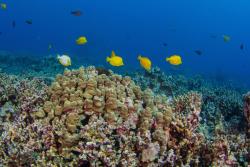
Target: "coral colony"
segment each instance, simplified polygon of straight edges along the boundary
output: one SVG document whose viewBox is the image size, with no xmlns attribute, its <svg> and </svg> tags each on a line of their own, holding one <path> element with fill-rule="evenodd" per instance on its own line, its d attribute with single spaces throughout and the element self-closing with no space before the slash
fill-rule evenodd
<svg viewBox="0 0 250 167">
<path fill-rule="evenodd" d="M 189 91 L 171 97 L 163 91 L 159 94 L 148 88 L 144 90 L 129 77 L 118 75 L 110 71 L 103 72 L 92 66 L 86 68 L 82 67 L 77 70 L 65 70 L 63 75 L 59 74 L 51 85 L 47 86 L 43 80 L 35 78 L 28 80 L 9 75 L 1 74 L 0 87 L 0 166 L 49 166 L 53 167 L 68 166 L 108 166 L 113 167 L 118 166 L 131 167 L 141 166 L 145 167 L 162 166 L 247 166 L 250 159 L 249 129 L 250 125 L 250 93 L 246 94 L 242 102 L 242 116 L 246 121 L 246 134 L 244 130 L 236 133 L 228 133 L 225 127 L 227 123 L 222 118 L 215 120 L 213 134 L 210 138 L 203 128 L 204 121 L 201 117 L 204 107 L 204 99 L 203 94 L 196 91 Z"/>
</svg>

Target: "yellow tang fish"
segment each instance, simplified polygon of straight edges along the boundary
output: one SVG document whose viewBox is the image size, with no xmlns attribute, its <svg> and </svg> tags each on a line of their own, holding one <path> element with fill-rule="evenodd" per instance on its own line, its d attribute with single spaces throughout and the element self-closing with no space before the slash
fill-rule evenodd
<svg viewBox="0 0 250 167">
<path fill-rule="evenodd" d="M 83 45 L 87 43 L 87 38 L 83 36 L 79 37 L 76 41 L 76 44 L 79 45 Z"/>
<path fill-rule="evenodd" d="M 124 65 L 122 57 L 116 55 L 114 51 L 112 51 L 111 56 L 106 58 L 106 60 L 110 65 L 118 67 L 119 66 L 123 66 Z"/>
<path fill-rule="evenodd" d="M 227 35 L 223 35 L 222 37 L 223 37 L 224 42 L 229 42 L 231 39 L 231 37 Z"/>
<path fill-rule="evenodd" d="M 57 58 L 60 64 L 66 67 L 71 65 L 71 58 L 67 55 L 60 55 L 62 56 L 58 55 L 57 54 Z"/>
<path fill-rule="evenodd" d="M 152 64 L 149 58 L 145 57 L 142 57 L 140 54 L 138 57 L 139 62 L 140 60 L 140 65 L 145 69 L 148 71 L 152 70 L 151 69 L 151 64 Z"/>
<path fill-rule="evenodd" d="M 167 58 L 166 57 L 166 61 L 173 65 L 178 65 L 182 64 L 182 60 L 180 56 L 178 55 L 173 55 L 171 56 Z"/>
<path fill-rule="evenodd" d="M 1 9 L 7 9 L 7 4 L 3 3 L 0 4 Z"/>
</svg>

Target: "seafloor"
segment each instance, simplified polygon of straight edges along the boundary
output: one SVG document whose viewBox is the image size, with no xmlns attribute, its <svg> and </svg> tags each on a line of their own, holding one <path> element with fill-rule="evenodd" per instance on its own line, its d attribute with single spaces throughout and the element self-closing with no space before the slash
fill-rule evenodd
<svg viewBox="0 0 250 167">
<path fill-rule="evenodd" d="M 120 75 L 101 67 L 88 66 L 82 67 L 73 66 L 74 70 L 66 70 L 58 64 L 54 57 L 36 58 L 32 56 L 15 56 L 8 52 L 0 51 L 0 166 L 20 167 L 37 166 L 41 167 L 90 166 L 122 166 L 127 167 L 140 166 L 144 167 L 165 166 L 205 166 L 221 166 L 225 167 L 250 165 L 250 94 L 245 89 L 228 84 L 197 77 L 188 78 L 178 75 L 167 75 L 155 67 L 150 73 L 132 72 L 128 73 L 129 76 Z"/>
</svg>

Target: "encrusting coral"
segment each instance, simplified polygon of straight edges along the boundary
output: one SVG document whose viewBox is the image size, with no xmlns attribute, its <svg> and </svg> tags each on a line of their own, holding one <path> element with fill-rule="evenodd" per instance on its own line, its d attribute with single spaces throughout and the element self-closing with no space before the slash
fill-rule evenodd
<svg viewBox="0 0 250 167">
<path fill-rule="evenodd" d="M 227 156 L 233 158 L 221 159 L 214 158 L 227 148 L 228 153 L 231 148 L 227 147 L 229 142 L 217 140 L 215 143 L 207 143 L 204 136 L 198 132 L 202 102 L 202 96 L 196 92 L 191 92 L 170 99 L 163 95 L 156 95 L 149 89 L 141 90 L 130 77 L 123 77 L 112 72 L 106 73 L 98 73 L 97 69 L 91 66 L 86 68 L 82 67 L 78 70 L 65 70 L 64 75 L 58 75 L 52 85 L 42 93 L 43 97 L 37 104 L 32 98 L 38 93 L 30 94 L 33 90 L 29 93 L 30 102 L 20 106 L 33 106 L 30 110 L 23 109 L 16 113 L 15 118 L 12 123 L 8 122 L 3 125 L 1 130 L 0 155 L 0 164 L 7 166 L 112 166 L 186 166 L 196 166 L 218 164 L 223 164 L 225 160 L 232 160 L 235 155 Z M 231 163 L 237 164 L 237 160 L 226 162 Z"/>
</svg>

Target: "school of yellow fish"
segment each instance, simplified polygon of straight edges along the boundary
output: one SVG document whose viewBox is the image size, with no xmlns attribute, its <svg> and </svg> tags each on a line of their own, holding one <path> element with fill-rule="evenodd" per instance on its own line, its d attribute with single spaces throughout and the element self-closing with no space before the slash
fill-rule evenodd
<svg viewBox="0 0 250 167">
<path fill-rule="evenodd" d="M 117 67 L 122 66 L 124 65 L 123 60 L 121 56 L 116 55 L 114 51 L 112 51 L 111 56 L 106 58 L 106 60 L 110 65 L 115 66 Z M 144 57 L 140 55 L 139 54 L 138 59 L 140 63 L 141 67 L 148 71 L 152 70 L 151 69 L 152 64 L 151 60 L 147 57 Z M 170 63 L 172 65 L 173 65 L 177 66 L 182 64 L 182 60 L 181 56 L 177 55 L 173 55 L 171 56 L 166 58 L 166 61 Z"/>
<path fill-rule="evenodd" d="M 108 57 L 106 57 L 106 62 L 113 66 L 117 67 L 124 66 L 123 58 L 120 56 L 116 55 L 114 51 L 112 51 L 110 56 Z M 150 71 L 151 69 L 152 63 L 150 59 L 141 55 L 140 54 L 137 58 L 142 68 L 143 68 L 147 71 Z M 176 66 L 178 66 L 182 64 L 182 59 L 180 55 L 173 55 L 169 57 L 168 58 L 167 56 L 165 60 L 170 64 Z M 66 55 L 61 55 L 63 56 L 58 55 L 57 58 L 59 63 L 64 66 L 66 67 L 72 65 L 70 56 Z M 80 36 L 75 41 L 77 45 L 84 45 L 88 42 L 86 37 L 84 36 Z M 227 35 L 222 35 L 224 42 L 229 42 L 231 39 L 231 37 Z M 0 3 L 0 9 L 5 10 L 7 9 L 7 4 L 5 3 Z M 49 44 L 48 49 L 49 50 L 51 50 L 53 48 L 52 44 Z"/>
<path fill-rule="evenodd" d="M 123 58 L 115 53 L 116 52 L 112 51 L 110 56 L 106 57 L 106 62 L 110 64 L 112 66 L 117 67 L 124 66 Z M 141 66 L 141 67 L 148 71 L 152 70 L 151 69 L 152 63 L 150 59 L 141 55 L 137 56 Z M 60 64 L 66 67 L 70 66 L 72 64 L 70 56 L 66 55 L 61 55 L 63 56 L 58 55 L 57 58 Z M 171 56 L 166 58 L 166 61 L 173 65 L 177 66 L 182 64 L 182 60 L 181 56 L 177 55 L 173 55 Z M 76 39 L 76 44 L 79 45 L 83 45 L 87 43 L 87 38 L 84 36 L 80 36 L 80 37 Z M 50 43 L 48 49 L 52 49 L 52 45 Z"/>
<path fill-rule="evenodd" d="M 123 58 L 115 53 L 116 52 L 112 51 L 110 56 L 106 57 L 106 62 L 107 62 L 112 66 L 117 67 L 124 66 Z M 151 69 L 152 64 L 151 60 L 147 57 L 144 57 L 140 55 L 139 54 L 138 59 L 139 61 L 142 68 L 143 68 L 147 71 L 150 71 Z M 180 56 L 178 55 L 173 55 L 171 56 L 166 58 L 166 61 L 173 65 L 177 66 L 182 64 L 182 60 Z M 61 55 L 63 56 L 58 55 L 57 58 L 60 64 L 66 67 L 70 66 L 71 64 L 71 60 L 70 56 L 66 55 Z"/>
</svg>

